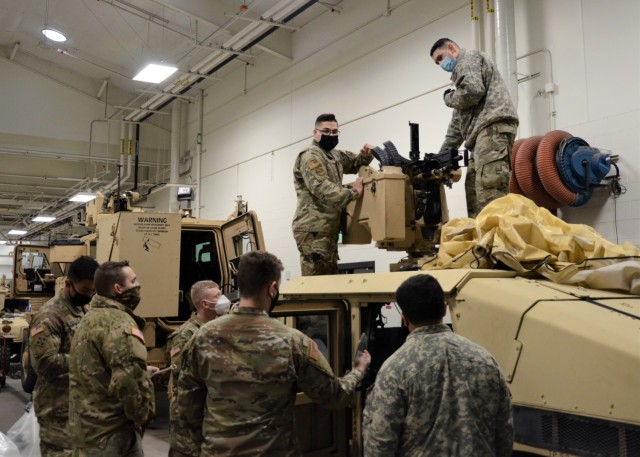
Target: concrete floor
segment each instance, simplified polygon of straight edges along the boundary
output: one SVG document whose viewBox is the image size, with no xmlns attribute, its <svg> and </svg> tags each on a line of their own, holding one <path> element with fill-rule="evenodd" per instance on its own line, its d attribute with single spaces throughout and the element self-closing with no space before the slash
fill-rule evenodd
<svg viewBox="0 0 640 457">
<path fill-rule="evenodd" d="M 154 457 L 167 456 L 169 448 L 169 429 L 168 402 L 166 392 L 156 392 L 156 417 L 152 423 L 146 429 L 143 441 L 144 454 L 148 457 Z M 6 386 L 0 390 L 0 432 L 6 434 L 13 424 L 24 414 L 26 405 L 30 399 L 30 394 L 26 394 L 22 389 L 19 377 L 15 378 L 11 377 L 7 377 Z M 20 375 L 15 369 L 13 375 Z"/>
</svg>

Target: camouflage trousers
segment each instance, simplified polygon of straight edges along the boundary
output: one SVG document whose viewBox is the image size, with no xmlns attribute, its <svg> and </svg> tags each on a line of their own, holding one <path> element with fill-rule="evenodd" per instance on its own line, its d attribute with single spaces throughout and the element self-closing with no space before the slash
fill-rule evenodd
<svg viewBox="0 0 640 457">
<path fill-rule="evenodd" d="M 62 448 L 40 440 L 40 453 L 42 457 L 72 457 L 73 452 L 71 448 Z"/>
<path fill-rule="evenodd" d="M 98 447 L 74 448 L 73 453 L 73 457 L 143 457 L 143 450 L 141 440 L 141 436 L 133 428 L 123 428 L 110 435 L 107 439 L 104 447 Z"/>
<path fill-rule="evenodd" d="M 498 122 L 488 126 L 478 134 L 467 169 L 465 184 L 468 217 L 473 218 L 490 202 L 509 193 L 510 167 L 510 157 L 517 129 L 516 122 Z"/>
<path fill-rule="evenodd" d="M 72 449 L 71 438 L 68 431 L 68 417 L 52 418 L 50 415 L 38 417 L 40 441 L 40 450 L 42 457 L 72 457 Z"/>
<path fill-rule="evenodd" d="M 333 234 L 318 232 L 310 232 L 294 231 L 294 237 L 300 254 L 301 272 L 302 276 L 329 275 L 338 273 L 338 248 L 337 244 L 338 240 L 338 234 Z"/>
</svg>

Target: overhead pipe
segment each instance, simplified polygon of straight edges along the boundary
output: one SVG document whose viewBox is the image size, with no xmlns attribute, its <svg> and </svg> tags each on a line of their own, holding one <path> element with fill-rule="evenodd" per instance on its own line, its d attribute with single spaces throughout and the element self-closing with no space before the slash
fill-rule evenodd
<svg viewBox="0 0 640 457">
<path fill-rule="evenodd" d="M 515 24 L 514 0 L 496 0 L 496 64 L 508 90 L 515 108 L 517 109 L 518 105 L 518 89 L 516 59 Z"/>
<path fill-rule="evenodd" d="M 140 130 L 140 126 L 138 122 L 135 126 L 135 133 L 134 152 L 135 150 L 134 159 L 134 186 L 132 190 L 137 191 L 138 189 L 138 184 L 139 162 L 139 146 Z"/>
<path fill-rule="evenodd" d="M 484 13 L 482 21 L 483 22 L 484 42 L 484 50 L 495 62 L 495 57 L 496 53 L 495 48 L 495 29 L 496 25 L 494 4 L 495 0 L 486 0 L 486 7 L 483 9 Z"/>
<path fill-rule="evenodd" d="M 472 49 L 478 50 L 482 50 L 481 39 L 480 21 L 479 6 L 480 0 L 471 0 L 470 5 L 471 32 L 472 34 Z"/>
<path fill-rule="evenodd" d="M 277 5 L 273 8 L 266 12 L 263 16 L 267 17 L 271 16 L 275 17 L 276 13 L 285 14 L 283 18 L 277 18 L 281 23 L 286 23 L 301 14 L 313 5 L 319 0 L 310 0 L 300 5 L 292 11 L 288 11 L 284 6 L 285 11 L 278 11 Z M 237 55 L 231 55 L 229 56 L 222 56 L 223 60 L 219 61 L 212 67 L 208 69 L 202 77 L 198 77 L 182 88 L 177 93 L 178 96 L 186 93 L 196 85 L 205 80 L 207 75 L 208 77 L 238 57 Z M 254 37 L 249 37 L 250 41 L 243 45 L 237 50 L 241 52 L 245 52 L 279 29 L 277 26 L 273 26 L 258 35 Z M 157 111 L 160 110 L 172 102 L 176 97 L 170 97 L 152 108 Z M 140 118 L 135 120 L 142 122 L 150 117 L 155 113 L 147 112 Z M 131 120 L 140 113 L 133 113 L 128 116 Z M 235 36 L 228 41 L 235 40 Z"/>
<path fill-rule="evenodd" d="M 174 103 L 172 106 L 171 129 L 170 142 L 170 183 L 175 184 L 179 182 L 179 165 L 180 143 L 181 134 L 180 127 L 182 104 L 180 103 Z"/>
<path fill-rule="evenodd" d="M 197 151 L 196 193 L 196 200 L 195 217 L 200 218 L 200 212 L 201 200 L 200 196 L 201 192 L 201 179 L 202 175 L 201 168 L 203 148 L 203 139 L 204 117 L 204 105 L 205 91 L 201 88 L 200 93 L 198 127 L 198 132 L 196 137 Z"/>
</svg>

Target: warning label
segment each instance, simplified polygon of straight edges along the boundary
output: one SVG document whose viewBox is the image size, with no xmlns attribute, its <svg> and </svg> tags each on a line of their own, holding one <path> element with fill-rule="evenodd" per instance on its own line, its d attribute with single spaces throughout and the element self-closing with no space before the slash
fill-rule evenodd
<svg viewBox="0 0 640 457">
<path fill-rule="evenodd" d="M 163 233 L 167 233 L 169 230 L 169 223 L 166 217 L 149 217 L 139 216 L 133 224 L 135 232 L 139 233 L 143 233 L 149 236 L 157 236 Z"/>
</svg>

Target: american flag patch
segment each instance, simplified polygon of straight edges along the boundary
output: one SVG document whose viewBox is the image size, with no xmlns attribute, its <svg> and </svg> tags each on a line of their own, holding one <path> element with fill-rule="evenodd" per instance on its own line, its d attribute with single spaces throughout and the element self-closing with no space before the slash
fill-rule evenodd
<svg viewBox="0 0 640 457">
<path fill-rule="evenodd" d="M 145 341 L 143 333 L 140 329 L 136 327 L 132 327 L 131 330 L 131 334 L 137 337 L 144 343 L 145 343 Z"/>
<path fill-rule="evenodd" d="M 170 352 L 170 357 L 172 358 L 181 351 L 181 348 L 178 346 L 176 346 L 172 348 Z"/>
<path fill-rule="evenodd" d="M 30 332 L 30 336 L 33 337 L 45 330 L 45 328 L 43 325 L 39 325 L 34 328 L 32 328 Z"/>
</svg>

